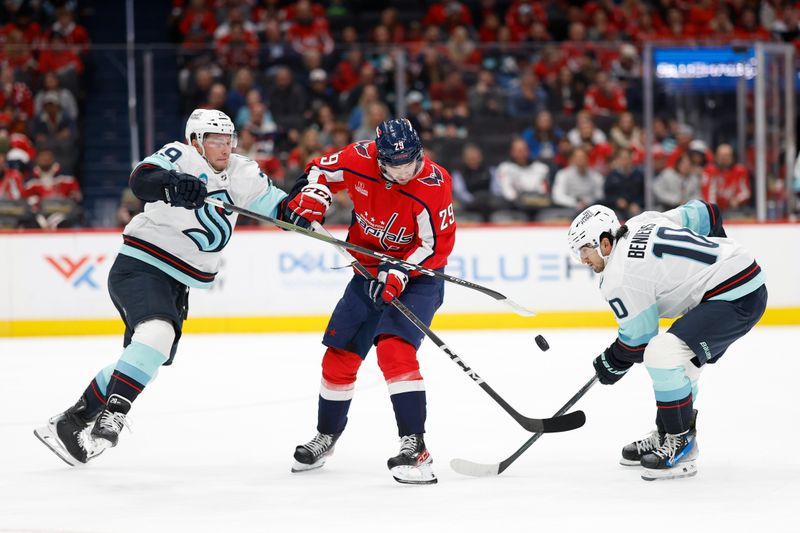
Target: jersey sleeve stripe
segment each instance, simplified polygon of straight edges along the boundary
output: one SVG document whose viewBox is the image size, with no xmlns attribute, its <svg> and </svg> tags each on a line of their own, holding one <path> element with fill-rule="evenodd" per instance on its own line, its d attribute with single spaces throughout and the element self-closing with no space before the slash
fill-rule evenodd
<svg viewBox="0 0 800 533">
<path fill-rule="evenodd" d="M 430 216 L 427 210 L 423 210 L 417 217 L 418 235 L 422 241 L 422 245 L 406 258 L 407 261 L 416 264 L 420 264 L 427 259 L 434 255 L 435 237 L 433 227 L 431 223 Z"/>
<path fill-rule="evenodd" d="M 283 199 L 287 197 L 286 193 L 274 186 L 270 185 L 265 191 L 251 202 L 247 208 L 248 209 L 253 211 L 273 218 L 277 217 L 280 203 Z"/>
<path fill-rule="evenodd" d="M 160 167 L 168 171 L 177 168 L 170 160 L 156 153 L 147 157 L 139 163 L 141 164 L 146 163 L 156 166 Z"/>
<path fill-rule="evenodd" d="M 344 181 L 344 169 L 329 170 L 314 166 L 309 171 L 307 177 L 309 183 L 319 183 L 320 176 L 323 176 L 328 183 L 340 183 Z"/>
<path fill-rule="evenodd" d="M 701 235 L 708 236 L 713 226 L 709 212 L 710 210 L 707 204 L 698 200 L 693 200 L 677 208 L 680 212 L 683 226 Z"/>
<path fill-rule="evenodd" d="M 658 334 L 658 327 L 659 311 L 655 303 L 631 319 L 620 324 L 618 335 L 620 340 L 628 346 L 639 346 L 645 344 L 656 335 Z"/>
</svg>

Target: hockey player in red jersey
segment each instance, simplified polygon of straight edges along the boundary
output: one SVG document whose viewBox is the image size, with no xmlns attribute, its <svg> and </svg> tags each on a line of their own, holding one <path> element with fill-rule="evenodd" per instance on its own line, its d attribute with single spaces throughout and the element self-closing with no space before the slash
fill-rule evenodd
<svg viewBox="0 0 800 533">
<path fill-rule="evenodd" d="M 443 300 L 444 288 L 442 280 L 426 276 L 358 254 L 353 255 L 377 278 L 369 282 L 356 274 L 347 286 L 330 319 L 322 342 L 327 348 L 322 361 L 322 379 L 319 400 L 317 434 L 311 441 L 295 448 L 293 472 L 315 469 L 323 465 L 345 427 L 358 369 L 372 346 L 376 346 L 378 363 L 387 383 L 401 440 L 400 453 L 388 460 L 388 466 L 395 479 L 401 483 L 426 484 L 437 482 L 431 467 L 432 460 L 423 439 L 426 410 L 425 388 L 416 355 L 424 335 L 389 303 L 397 297 L 429 326 Z M 347 241 L 432 269 L 443 269 L 454 244 L 455 229 L 450 174 L 425 156 L 418 136 L 407 119 L 393 119 L 379 124 L 375 141 L 357 141 L 337 153 L 316 159 L 310 163 L 285 202 L 284 218 L 307 228 L 313 222 L 321 222 L 334 194 L 345 189 L 353 203 L 353 218 Z"/>
</svg>

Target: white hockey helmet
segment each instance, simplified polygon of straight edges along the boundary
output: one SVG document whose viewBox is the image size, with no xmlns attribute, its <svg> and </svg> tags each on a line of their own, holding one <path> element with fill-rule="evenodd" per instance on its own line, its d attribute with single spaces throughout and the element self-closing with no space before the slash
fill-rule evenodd
<svg viewBox="0 0 800 533">
<path fill-rule="evenodd" d="M 231 148 L 237 147 L 238 138 L 235 127 L 231 119 L 222 111 L 211 109 L 195 109 L 188 118 L 185 130 L 185 136 L 187 143 L 191 144 L 192 136 L 194 134 L 198 141 L 202 145 L 205 134 L 212 133 L 231 135 Z"/>
<path fill-rule="evenodd" d="M 603 259 L 607 261 L 607 256 L 603 256 L 600 246 L 601 234 L 608 233 L 614 238 L 621 226 L 614 211 L 607 207 L 600 205 L 592 205 L 579 214 L 573 221 L 568 232 L 568 243 L 570 247 L 571 254 L 576 261 L 581 262 L 581 249 L 585 247 L 596 248 Z"/>
</svg>

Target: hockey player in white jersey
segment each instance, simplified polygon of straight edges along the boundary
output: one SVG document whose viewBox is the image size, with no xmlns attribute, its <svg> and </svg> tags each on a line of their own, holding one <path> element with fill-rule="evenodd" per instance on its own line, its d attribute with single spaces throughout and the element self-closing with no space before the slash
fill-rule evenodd
<svg viewBox="0 0 800 533">
<path fill-rule="evenodd" d="M 725 234 L 719 209 L 713 204 L 695 200 L 667 212 L 644 212 L 621 226 L 612 210 L 600 205 L 590 206 L 573 221 L 568 234 L 568 242 L 573 256 L 600 274 L 600 289 L 616 317 L 619 327 L 617 339 L 592 362 L 601 384 L 613 384 L 623 377 L 634 363 L 644 362 L 653 383 L 657 408 L 656 429 L 646 437 L 623 447 L 621 464 L 645 467 L 641 478 L 648 480 L 688 477 L 697 474 L 696 412 L 693 405 L 697 392 L 697 381 L 705 365 L 715 363 L 733 342 L 744 335 L 758 322 L 765 310 L 767 299 L 765 276 L 751 254 Z M 680 317 L 666 332 L 659 334 L 658 319 Z"/>
<path fill-rule="evenodd" d="M 208 196 L 273 217 L 280 216 L 279 204 L 287 195 L 274 186 L 254 161 L 231 152 L 237 141 L 234 125 L 228 116 L 217 110 L 197 109 L 189 116 L 185 131 L 186 144 L 173 141 L 138 164 L 130 174 L 130 186 L 135 195 L 146 202 L 144 211 L 133 218 L 123 231 L 123 244 L 110 271 L 108 285 L 111 298 L 125 324 L 124 349 L 118 360 L 100 371 L 92 380 L 76 404 L 34 431 L 35 435 L 70 466 L 85 463 L 116 444 L 133 401 L 155 377 L 160 367 L 172 363 L 187 313 L 189 288 L 209 288 L 214 281 L 220 262 L 220 253 L 228 242 L 235 226 L 237 214 L 206 204 L 203 200 Z"/>
</svg>

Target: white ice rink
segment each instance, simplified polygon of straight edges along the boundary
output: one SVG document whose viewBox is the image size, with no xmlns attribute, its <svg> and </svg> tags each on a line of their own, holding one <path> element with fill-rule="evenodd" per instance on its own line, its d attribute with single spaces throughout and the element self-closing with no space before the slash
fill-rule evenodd
<svg viewBox="0 0 800 533">
<path fill-rule="evenodd" d="M 134 433 L 124 432 L 118 446 L 81 469 L 68 467 L 34 438 L 32 429 L 73 403 L 95 372 L 119 356 L 121 339 L 114 337 L 0 339 L 0 531 L 84 533 L 363 531 L 537 531 L 800 532 L 800 412 L 798 392 L 800 328 L 759 327 L 735 344 L 718 364 L 707 368 L 701 379 L 698 406 L 699 475 L 690 479 L 645 483 L 637 470 L 617 465 L 621 446 L 651 430 L 655 405 L 645 369 L 639 365 L 615 387 L 595 386 L 577 406 L 587 413 L 587 425 L 571 433 L 545 435 L 499 478 L 464 478 L 449 469 L 450 458 L 459 457 L 482 462 L 498 462 L 522 445 L 529 436 L 432 343 L 425 342 L 419 356 L 428 391 L 427 442 L 440 483 L 433 486 L 403 486 L 392 480 L 385 463 L 399 449 L 392 409 L 373 352 L 361 370 L 348 426 L 333 456 L 321 471 L 290 474 L 294 446 L 314 435 L 321 349 L 320 335 L 185 335 L 175 365 L 165 369 L 136 402 L 130 417 Z M 440 332 L 444 340 L 495 389 L 526 416 L 549 417 L 592 375 L 591 358 L 615 338 L 612 330 L 542 330 L 552 348 L 545 355 L 535 346 L 534 331 Z"/>
</svg>

